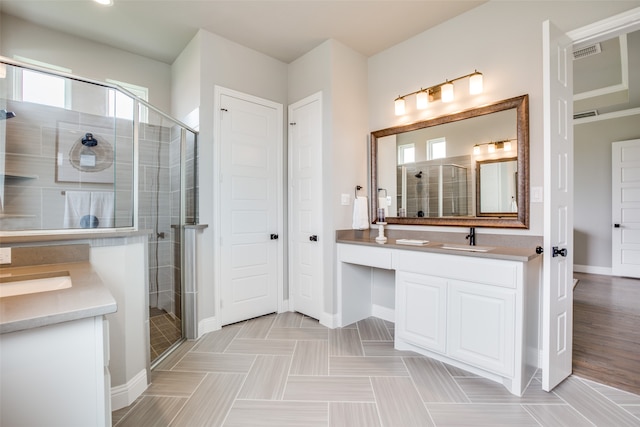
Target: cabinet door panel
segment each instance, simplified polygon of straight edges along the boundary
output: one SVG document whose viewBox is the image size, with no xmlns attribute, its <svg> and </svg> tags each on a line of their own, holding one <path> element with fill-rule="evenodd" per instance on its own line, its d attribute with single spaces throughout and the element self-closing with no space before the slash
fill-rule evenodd
<svg viewBox="0 0 640 427">
<path fill-rule="evenodd" d="M 424 275 L 402 272 L 398 272 L 396 287 L 396 334 L 398 338 L 429 350 L 445 353 L 446 349 L 446 317 L 447 283 L 446 279 Z"/>
<path fill-rule="evenodd" d="M 449 281 L 449 304 L 448 308 L 449 318 L 449 355 L 455 358 L 496 373 L 512 376 L 514 372 L 515 320 L 515 292 L 504 289 L 466 282 Z"/>
</svg>

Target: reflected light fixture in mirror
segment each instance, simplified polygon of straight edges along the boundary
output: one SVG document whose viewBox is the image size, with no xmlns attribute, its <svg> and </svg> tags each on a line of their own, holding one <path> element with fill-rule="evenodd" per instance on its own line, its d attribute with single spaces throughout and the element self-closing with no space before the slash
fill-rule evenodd
<svg viewBox="0 0 640 427">
<path fill-rule="evenodd" d="M 448 79 L 444 82 L 433 86 L 403 95 L 399 95 L 394 102 L 396 115 L 402 115 L 406 113 L 405 102 L 406 96 L 416 95 L 416 108 L 420 110 L 426 109 L 429 102 L 440 99 L 444 102 L 450 102 L 454 100 L 454 82 L 467 78 L 469 78 L 469 93 L 474 96 L 483 92 L 483 74 L 475 70 L 474 73 L 469 74 L 449 80 Z"/>
<path fill-rule="evenodd" d="M 487 153 L 494 153 L 498 150 L 506 151 L 511 151 L 512 147 L 511 141 L 517 141 L 517 139 L 513 139 L 497 141 L 492 141 L 487 143 L 479 144 L 475 144 L 473 148 L 473 153 L 476 157 L 482 153 L 482 147 L 486 146 Z"/>
</svg>

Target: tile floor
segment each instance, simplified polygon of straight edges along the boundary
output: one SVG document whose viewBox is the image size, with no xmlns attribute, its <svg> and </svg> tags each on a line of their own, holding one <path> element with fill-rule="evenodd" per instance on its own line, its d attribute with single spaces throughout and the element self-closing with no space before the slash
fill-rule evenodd
<svg viewBox="0 0 640 427">
<path fill-rule="evenodd" d="M 181 325 L 181 320 L 162 310 L 155 308 L 150 308 L 149 329 L 150 327 L 150 356 L 152 362 L 166 351 L 170 347 L 175 343 L 182 338 Z"/>
<path fill-rule="evenodd" d="M 322 326 L 315 320 L 296 313 L 281 313 L 258 318 L 225 327 L 198 340 L 185 342 L 152 371 L 152 385 L 129 407 L 113 412 L 113 425 L 118 427 L 169 426 L 279 426 L 409 427 L 414 426 L 640 426 L 640 396 L 621 391 L 576 377 L 570 377 L 550 393 L 542 392 L 540 382 L 535 379 L 522 398 L 511 395 L 500 385 L 455 368 L 411 352 L 393 350 L 393 324 L 376 318 L 370 318 L 345 328 L 331 330 Z"/>
</svg>

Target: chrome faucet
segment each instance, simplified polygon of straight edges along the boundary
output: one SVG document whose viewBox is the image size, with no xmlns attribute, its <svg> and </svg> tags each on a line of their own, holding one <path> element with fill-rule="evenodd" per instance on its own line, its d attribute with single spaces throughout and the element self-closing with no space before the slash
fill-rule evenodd
<svg viewBox="0 0 640 427">
<path fill-rule="evenodd" d="M 475 246 L 475 228 L 471 226 L 469 234 L 464 238 L 467 239 L 468 239 L 471 246 Z"/>
</svg>

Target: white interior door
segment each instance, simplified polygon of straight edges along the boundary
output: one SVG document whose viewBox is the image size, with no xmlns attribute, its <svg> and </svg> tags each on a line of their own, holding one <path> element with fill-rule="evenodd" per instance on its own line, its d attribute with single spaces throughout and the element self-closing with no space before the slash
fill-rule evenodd
<svg viewBox="0 0 640 427">
<path fill-rule="evenodd" d="M 544 230 L 543 293 L 542 375 L 543 389 L 547 391 L 551 390 L 572 372 L 573 258 L 573 99 L 572 40 L 546 20 L 543 24 L 544 146 Z"/>
<path fill-rule="evenodd" d="M 614 276 L 640 277 L 640 139 L 626 141 L 614 142 L 612 146 L 612 218 L 613 222 L 612 243 L 612 272 Z"/>
<path fill-rule="evenodd" d="M 319 320 L 322 313 L 323 259 L 322 243 L 320 239 L 322 232 L 322 104 L 321 93 L 318 93 L 289 106 L 289 153 L 290 213 L 290 301 L 292 309 Z"/>
<path fill-rule="evenodd" d="M 218 213 L 220 286 L 220 326 L 278 311 L 279 305 L 278 292 L 281 285 L 282 249 L 279 238 L 282 221 L 282 159 L 282 105 L 228 90 L 221 90 L 219 97 L 220 118 L 219 159 L 219 202 L 215 208 Z"/>
</svg>

